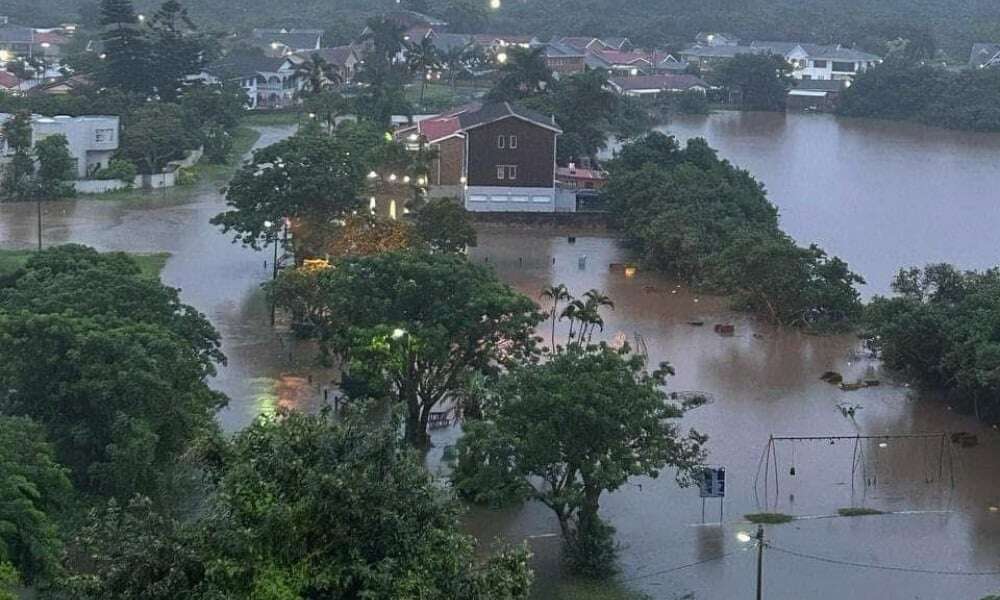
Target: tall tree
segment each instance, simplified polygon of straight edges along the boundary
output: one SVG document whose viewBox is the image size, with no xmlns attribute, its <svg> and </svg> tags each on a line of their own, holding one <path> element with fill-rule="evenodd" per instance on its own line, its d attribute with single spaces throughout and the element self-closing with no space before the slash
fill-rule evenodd
<svg viewBox="0 0 1000 600">
<path fill-rule="evenodd" d="M 365 177 L 372 167 L 366 161 L 365 151 L 370 149 L 337 135 L 329 136 L 320 131 L 306 131 L 254 153 L 253 159 L 244 165 L 232 179 L 226 193 L 228 210 L 213 218 L 212 223 L 222 228 L 225 233 L 234 232 L 235 240 L 256 249 L 276 240 L 277 234 L 274 224 L 282 224 L 288 219 L 293 227 L 310 227 L 320 231 L 349 215 L 360 206 L 360 197 L 365 185 Z"/>
<path fill-rule="evenodd" d="M 554 81 L 552 71 L 544 61 L 544 47 L 530 49 L 514 47 L 506 54 L 506 62 L 502 63 L 499 69 L 500 77 L 495 86 L 488 94 L 489 99 L 500 101 L 509 101 L 537 95 L 543 93 L 551 87 Z"/>
<path fill-rule="evenodd" d="M 452 199 L 439 198 L 429 202 L 418 210 L 414 218 L 414 223 L 417 235 L 435 252 L 447 252 L 458 253 L 477 245 L 477 233 L 468 213 L 461 204 Z"/>
<path fill-rule="evenodd" d="M 336 66 L 329 63 L 317 53 L 313 53 L 310 58 L 297 65 L 295 70 L 296 76 L 304 82 L 300 93 L 303 97 L 307 97 L 319 95 L 343 82 L 341 76 Z"/>
<path fill-rule="evenodd" d="M 716 73 L 718 83 L 731 91 L 737 92 L 744 107 L 756 110 L 783 110 L 788 89 L 791 84 L 790 74 L 792 67 L 782 56 L 769 54 L 740 54 L 722 64 Z"/>
<path fill-rule="evenodd" d="M 194 149 L 200 141 L 198 134 L 187 127 L 187 115 L 181 106 L 164 102 L 151 102 L 131 112 L 125 120 L 121 137 L 121 155 L 137 165 L 141 173 L 150 174 L 161 172 L 171 160 L 183 158 L 185 151 Z"/>
<path fill-rule="evenodd" d="M 188 15 L 187 9 L 176 0 L 166 0 L 150 19 L 148 36 L 150 47 L 150 56 L 154 69 L 150 75 L 153 88 L 162 100 L 172 102 L 176 100 L 187 76 L 200 73 L 204 65 L 213 59 L 214 45 L 209 38 L 197 32 L 197 28 Z"/>
<path fill-rule="evenodd" d="M 69 151 L 67 138 L 63 135 L 52 135 L 41 140 L 36 144 L 35 153 L 38 162 L 37 175 L 38 192 L 44 199 L 55 199 L 69 197 L 75 193 L 73 186 L 66 181 L 76 179 L 75 162 Z"/>
<path fill-rule="evenodd" d="M 345 423 L 326 413 L 314 416 L 292 413 L 279 418 L 258 420 L 217 453 L 218 503 L 208 527 L 217 543 L 211 546 L 220 586 L 231 598 L 414 598 L 526 600 L 531 579 L 524 550 L 503 550 L 483 560 L 476 557 L 474 540 L 459 531 L 458 506 L 448 498 L 397 435 L 397 420 L 367 415 L 348 416 Z"/>
<path fill-rule="evenodd" d="M 441 60 L 437 49 L 432 39 L 428 37 L 423 37 L 418 43 L 410 42 L 407 47 L 407 65 L 411 73 L 419 77 L 421 87 L 420 102 L 423 106 L 426 84 L 432 70 L 437 69 L 441 67 Z"/>
<path fill-rule="evenodd" d="M 35 170 L 35 166 L 31 156 L 32 133 L 31 122 L 31 113 L 27 111 L 19 111 L 3 124 L 2 131 L 7 147 L 13 151 L 13 156 L 9 164 L 4 167 L 2 182 L 2 187 L 5 197 L 14 200 L 26 200 L 32 195 L 32 181 Z"/>
<path fill-rule="evenodd" d="M 601 521 L 599 511 L 601 494 L 617 490 L 633 477 L 656 477 L 667 467 L 676 468 L 680 483 L 687 484 L 692 471 L 703 461 L 705 437 L 693 431 L 683 435 L 676 422 L 687 410 L 701 403 L 700 399 L 675 405 L 662 389 L 673 370 L 665 363 L 651 373 L 646 371 L 644 358 L 628 350 L 574 343 L 545 362 L 517 367 L 502 377 L 491 400 L 484 409 L 484 420 L 473 427 L 459 443 L 456 487 L 474 492 L 463 479 L 470 477 L 475 484 L 480 469 L 495 474 L 492 485 L 505 481 L 510 490 L 515 482 L 526 497 L 540 502 L 555 512 L 565 544 L 567 557 L 576 571 L 602 578 L 615 571 L 613 529 Z"/>
<path fill-rule="evenodd" d="M 470 263 L 462 256 L 409 251 L 358 258 L 344 262 L 320 276 L 322 308 L 318 313 L 325 316 L 319 331 L 325 344 L 344 359 L 351 380 L 362 383 L 363 395 L 388 399 L 406 410 L 406 440 L 420 448 L 429 444 L 427 425 L 431 411 L 460 392 L 473 374 L 490 374 L 534 353 L 534 327 L 541 319 L 533 302 L 505 285 L 489 270 Z"/>
<path fill-rule="evenodd" d="M 103 85 L 141 94 L 149 94 L 154 90 L 153 78 L 156 67 L 153 63 L 149 41 L 131 0 L 101 0 L 100 10 L 101 38 L 104 44 L 105 59 L 98 75 Z"/>
</svg>

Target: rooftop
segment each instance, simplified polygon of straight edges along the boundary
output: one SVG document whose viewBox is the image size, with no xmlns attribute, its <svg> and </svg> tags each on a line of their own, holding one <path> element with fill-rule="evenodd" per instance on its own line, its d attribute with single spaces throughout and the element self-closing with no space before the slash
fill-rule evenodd
<svg viewBox="0 0 1000 600">
<path fill-rule="evenodd" d="M 623 91 L 652 90 L 687 90 L 695 87 L 710 88 L 709 84 L 697 76 L 689 74 L 660 74 L 610 79 L 610 83 Z"/>
<path fill-rule="evenodd" d="M 320 47 L 323 34 L 323 30 L 301 29 L 253 29 L 252 36 L 257 46 L 267 46 L 275 43 L 280 44 L 294 51 L 315 49 Z"/>
<path fill-rule="evenodd" d="M 552 130 L 561 133 L 561 129 L 555 124 L 554 119 L 541 113 L 507 102 L 497 102 L 483 105 L 479 110 L 460 113 L 459 118 L 462 130 L 466 130 L 510 117 L 516 117 L 535 124 Z"/>
<path fill-rule="evenodd" d="M 204 69 L 209 73 L 221 77 L 240 78 L 254 76 L 260 73 L 276 73 L 285 62 L 285 58 L 242 52 L 238 52 L 229 55 L 209 65 Z"/>
</svg>

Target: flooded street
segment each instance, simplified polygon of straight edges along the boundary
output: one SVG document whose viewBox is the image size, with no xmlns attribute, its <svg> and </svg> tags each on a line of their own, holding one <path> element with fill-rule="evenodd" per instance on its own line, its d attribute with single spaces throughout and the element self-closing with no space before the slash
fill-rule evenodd
<svg viewBox="0 0 1000 600">
<path fill-rule="evenodd" d="M 644 345 L 652 362 L 669 361 L 677 371 L 670 390 L 704 392 L 713 401 L 689 414 L 684 424 L 709 435 L 709 464 L 726 466 L 728 483 L 722 526 L 702 524 L 702 503 L 695 488 L 679 489 L 669 472 L 657 480 L 640 480 L 603 499 L 602 511 L 622 540 L 622 582 L 655 598 L 752 598 L 756 556 L 734 536 L 750 529 L 742 515 L 765 510 L 825 518 L 841 508 L 862 506 L 904 514 L 806 519 L 766 529 L 771 545 L 764 556 L 764 597 L 783 599 L 977 599 L 1000 590 L 1000 576 L 977 576 L 969 573 L 1000 570 L 1000 513 L 989 510 L 1000 505 L 1000 434 L 884 378 L 851 336 L 817 337 L 773 329 L 729 311 L 722 300 L 697 296 L 653 274 L 641 272 L 630 278 L 610 265 L 627 260 L 612 238 L 579 236 L 573 244 L 563 234 L 485 230 L 470 259 L 493 265 L 503 278 L 533 298 L 548 284 L 565 282 L 576 295 L 595 287 L 613 298 L 617 309 L 606 313 L 604 338 Z M 848 260 L 869 282 L 867 292 L 884 292 L 898 266 L 946 259 L 968 268 L 1000 264 L 994 234 L 1000 225 L 996 190 L 1000 190 L 1000 138 L 867 122 L 837 121 L 827 116 L 727 114 L 675 122 L 667 129 L 682 138 L 703 135 L 723 154 L 762 180 L 781 209 L 783 227 L 803 244 L 814 240 Z M 205 313 L 220 331 L 228 361 L 212 384 L 232 399 L 219 418 L 229 432 L 281 404 L 309 411 L 318 406 L 327 374 L 312 370 L 312 347 L 273 330 L 260 284 L 270 278 L 270 252 L 254 252 L 232 243 L 207 221 L 224 207 L 217 190 L 204 186 L 134 202 L 84 200 L 46 204 L 43 233 L 46 244 L 78 242 L 104 250 L 172 253 L 161 279 L 182 291 L 182 299 Z M 499 535 L 513 542 L 528 539 L 536 555 L 536 598 L 547 598 L 560 577 L 556 518 L 541 505 L 530 504 L 500 513 L 472 510 L 468 527 L 485 542 Z M 0 205 L 0 248 L 32 248 L 36 237 L 34 205 Z M 829 436 L 957 431 L 977 433 L 981 444 L 969 449 L 927 440 L 878 440 L 862 444 L 859 463 L 851 440 L 830 443 Z M 778 487 L 754 483 L 770 435 L 810 435 L 827 439 L 777 444 Z M 847 382 L 879 378 L 880 385 L 848 393 L 819 380 L 829 370 L 841 372 Z M 432 462 L 459 433 L 454 429 L 436 433 Z M 287 128 L 263 128 L 262 146 L 290 133 Z M 712 330 L 715 323 L 734 323 L 736 335 L 722 338 Z M 719 520 L 719 502 L 706 503 L 706 521 Z M 885 565 L 905 570 L 870 569 L 858 565 Z M 929 574 L 912 570 L 946 571 L 965 574 Z M 845 416 L 840 407 L 854 407 L 854 417 Z"/>
</svg>

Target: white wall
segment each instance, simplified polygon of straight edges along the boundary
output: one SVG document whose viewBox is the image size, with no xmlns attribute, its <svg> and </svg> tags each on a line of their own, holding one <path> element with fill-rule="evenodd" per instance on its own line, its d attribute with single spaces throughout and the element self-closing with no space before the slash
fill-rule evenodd
<svg viewBox="0 0 1000 600">
<path fill-rule="evenodd" d="M 501 187 L 476 186 L 467 188 L 465 195 L 465 208 L 471 212 L 556 212 L 555 188 Z"/>
</svg>

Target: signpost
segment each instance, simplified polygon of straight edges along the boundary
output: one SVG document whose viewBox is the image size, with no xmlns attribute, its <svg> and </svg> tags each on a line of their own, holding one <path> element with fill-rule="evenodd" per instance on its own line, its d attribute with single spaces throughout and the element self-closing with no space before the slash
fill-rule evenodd
<svg viewBox="0 0 1000 600">
<path fill-rule="evenodd" d="M 726 472 L 724 467 L 704 467 L 695 474 L 695 480 L 698 484 L 700 497 L 702 498 L 702 522 L 705 523 L 705 506 L 707 498 L 718 498 L 720 501 L 720 524 L 722 523 L 723 515 L 724 500 L 726 488 Z"/>
</svg>

